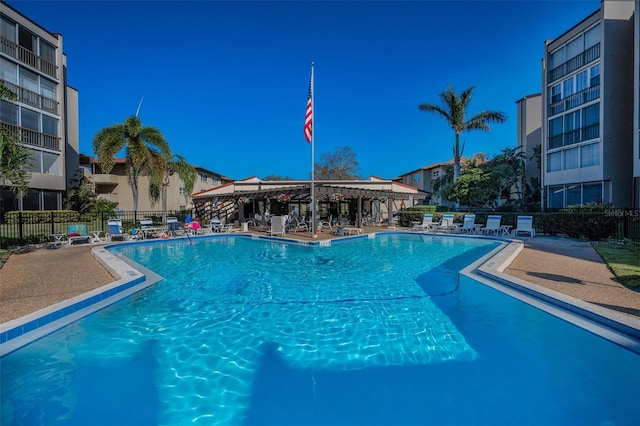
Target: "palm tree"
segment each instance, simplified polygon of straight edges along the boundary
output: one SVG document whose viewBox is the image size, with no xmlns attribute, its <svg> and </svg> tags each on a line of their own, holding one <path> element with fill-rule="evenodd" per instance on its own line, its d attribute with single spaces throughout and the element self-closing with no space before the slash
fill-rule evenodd
<svg viewBox="0 0 640 426">
<path fill-rule="evenodd" d="M 137 211 L 138 201 L 138 178 L 141 173 L 152 175 L 159 172 L 153 170 L 158 165 L 154 160 L 154 154 L 169 155 L 170 151 L 168 144 L 158 129 L 147 126 L 143 127 L 137 116 L 131 116 L 122 124 L 113 125 L 100 130 L 93 138 L 93 149 L 97 156 L 100 167 L 104 173 L 110 173 L 115 163 L 115 157 L 122 149 L 126 149 L 126 163 L 129 183 L 132 189 L 134 211 Z"/>
<path fill-rule="evenodd" d="M 438 105 L 425 103 L 418 106 L 420 111 L 435 112 L 441 115 L 449 124 L 455 133 L 455 143 L 453 148 L 454 162 L 454 182 L 460 175 L 460 159 L 465 145 L 460 146 L 460 134 L 472 130 L 482 130 L 488 132 L 490 129 L 488 124 L 493 123 L 503 123 L 506 119 L 506 114 L 498 111 L 483 111 L 466 120 L 466 114 L 475 86 L 470 87 L 465 90 L 458 97 L 453 86 L 449 86 L 446 90 L 439 95 L 443 105 Z"/>
<path fill-rule="evenodd" d="M 155 164 L 152 174 L 150 176 L 150 193 L 152 201 L 156 201 L 160 196 L 161 200 L 162 216 L 164 222 L 166 222 L 167 189 L 170 184 L 170 177 L 177 173 L 184 184 L 185 193 L 185 200 L 187 201 L 193 191 L 197 174 L 195 168 L 184 159 L 181 155 L 168 153 L 163 154 L 155 152 L 153 156 Z"/>
</svg>

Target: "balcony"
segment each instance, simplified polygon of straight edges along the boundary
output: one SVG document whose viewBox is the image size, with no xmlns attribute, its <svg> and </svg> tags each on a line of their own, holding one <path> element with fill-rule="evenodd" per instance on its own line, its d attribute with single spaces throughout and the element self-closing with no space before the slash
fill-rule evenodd
<svg viewBox="0 0 640 426">
<path fill-rule="evenodd" d="M 595 124 L 589 125 L 584 127 L 572 130 L 556 135 L 548 137 L 548 149 L 552 149 L 559 148 L 563 146 L 569 146 L 577 143 L 599 138 L 600 134 L 600 129 L 599 122 Z"/>
<path fill-rule="evenodd" d="M 29 90 L 4 80 L 0 80 L 0 83 L 4 84 L 7 88 L 17 95 L 17 100 L 24 103 L 54 114 L 59 115 L 59 103 L 55 100 L 48 98 Z"/>
<path fill-rule="evenodd" d="M 599 99 L 600 95 L 600 89 L 599 85 L 596 85 L 569 96 L 548 106 L 548 116 L 552 116 L 563 112 L 567 110 L 572 109 L 594 100 Z"/>
<path fill-rule="evenodd" d="M 106 185 L 117 185 L 119 182 L 119 176 L 111 174 L 93 174 L 92 176 L 91 174 L 91 179 L 95 184 Z"/>
<path fill-rule="evenodd" d="M 600 58 L 600 42 L 581 53 L 565 62 L 559 66 L 548 71 L 548 79 L 547 84 L 551 83 L 595 60 Z"/>
<path fill-rule="evenodd" d="M 0 50 L 1 52 L 50 76 L 57 79 L 57 65 L 37 55 L 31 51 L 19 45 L 14 42 L 3 37 L 0 37 Z"/>
<path fill-rule="evenodd" d="M 12 133 L 18 134 L 21 136 L 20 141 L 21 143 L 57 151 L 60 151 L 60 138 L 56 136 L 51 135 L 28 129 L 7 123 L 0 122 L 0 125 Z"/>
</svg>

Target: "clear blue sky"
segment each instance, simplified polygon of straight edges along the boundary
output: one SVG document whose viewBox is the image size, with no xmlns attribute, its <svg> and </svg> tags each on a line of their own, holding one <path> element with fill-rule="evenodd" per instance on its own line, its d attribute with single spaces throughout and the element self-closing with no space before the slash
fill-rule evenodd
<svg viewBox="0 0 640 426">
<path fill-rule="evenodd" d="M 491 133 L 467 132 L 465 156 L 481 151 L 493 156 L 506 146 L 516 146 L 516 100 L 541 90 L 541 63 L 545 40 L 555 38 L 600 7 L 600 0 L 500 1 L 254 2 L 188 1 L 7 1 L 10 5 L 51 32 L 61 33 L 68 60 L 68 83 L 79 91 L 81 153 L 92 155 L 91 141 L 97 131 L 134 114 L 141 98 L 145 96 L 139 116 L 144 125 L 158 127 L 174 150 L 192 163 L 238 180 L 250 176 L 285 175 L 300 179 L 308 179 L 311 166 L 311 148 L 302 135 L 311 61 L 315 61 L 315 157 L 347 145 L 356 153 L 363 177 L 374 175 L 389 179 L 435 162 L 446 161 L 452 158 L 453 132 L 439 116 L 418 111 L 419 103 L 439 103 L 439 94 L 451 84 L 459 91 L 472 85 L 477 86 L 469 111 L 470 115 L 487 109 L 504 111 L 509 117 L 507 123 L 493 125 Z"/>
</svg>

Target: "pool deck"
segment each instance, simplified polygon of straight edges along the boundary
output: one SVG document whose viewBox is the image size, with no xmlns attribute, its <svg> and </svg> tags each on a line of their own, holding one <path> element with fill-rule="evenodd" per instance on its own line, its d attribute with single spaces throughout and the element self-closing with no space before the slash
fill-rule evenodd
<svg viewBox="0 0 640 426">
<path fill-rule="evenodd" d="M 599 310 L 608 310 L 619 318 L 628 319 L 630 323 L 637 324 L 640 319 L 640 291 L 635 291 L 622 286 L 588 242 L 555 237 L 538 236 L 534 238 L 520 238 L 523 244 L 511 262 L 504 269 L 503 273 L 517 280 L 564 294 L 593 305 Z M 94 256 L 91 251 L 98 244 L 88 244 L 51 250 L 42 248 L 11 256 L 0 270 L 0 324 L 16 319 L 113 282 L 114 278 Z M 313 239 L 309 233 L 287 234 L 287 238 L 305 241 L 318 241 L 341 238 L 326 232 Z M 391 231 L 384 227 L 364 228 L 364 233 Z M 263 236 L 269 233 L 256 233 Z"/>
</svg>

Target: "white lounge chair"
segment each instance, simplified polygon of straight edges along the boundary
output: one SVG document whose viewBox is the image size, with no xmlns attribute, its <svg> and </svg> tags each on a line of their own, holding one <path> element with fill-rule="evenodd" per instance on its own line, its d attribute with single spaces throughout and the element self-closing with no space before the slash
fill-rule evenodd
<svg viewBox="0 0 640 426">
<path fill-rule="evenodd" d="M 424 231 L 431 229 L 437 225 L 437 223 L 433 221 L 433 214 L 425 213 L 424 215 L 423 213 L 423 218 L 422 223 L 418 224 L 415 224 L 412 228 L 413 230 Z"/>
<path fill-rule="evenodd" d="M 533 216 L 517 216 L 517 223 L 516 228 L 511 231 L 511 236 L 515 237 L 522 233 L 528 233 L 531 237 L 535 237 L 535 231 L 533 228 Z"/>
<path fill-rule="evenodd" d="M 434 231 L 450 232 L 456 230 L 457 226 L 454 222 L 454 215 L 452 214 L 447 214 L 443 215 L 441 220 L 439 224 L 434 227 Z"/>
<path fill-rule="evenodd" d="M 322 231 L 322 229 L 325 228 L 330 230 L 334 229 L 332 227 L 332 221 L 333 217 L 330 215 L 327 221 L 321 221 L 323 220 L 318 221 L 317 231 L 318 229 L 321 233 Z"/>
<path fill-rule="evenodd" d="M 294 216 L 292 220 L 292 224 L 293 232 L 296 233 L 300 230 L 307 231 L 309 231 L 309 227 L 308 227 L 307 223 L 302 220 L 297 216 Z"/>
<path fill-rule="evenodd" d="M 498 234 L 503 232 L 503 229 L 501 225 L 501 215 L 489 215 L 487 218 L 486 225 L 478 230 L 479 233 L 485 233 L 487 234 L 492 233 L 497 236 Z"/>
<path fill-rule="evenodd" d="M 284 237 L 286 233 L 286 216 L 271 216 L 271 228 L 270 232 L 271 236 L 276 235 L 280 235 Z"/>
<path fill-rule="evenodd" d="M 464 216 L 463 225 L 459 227 L 456 228 L 456 232 L 472 233 L 476 233 L 477 226 L 475 223 L 476 215 L 474 214 L 465 214 Z"/>
</svg>

